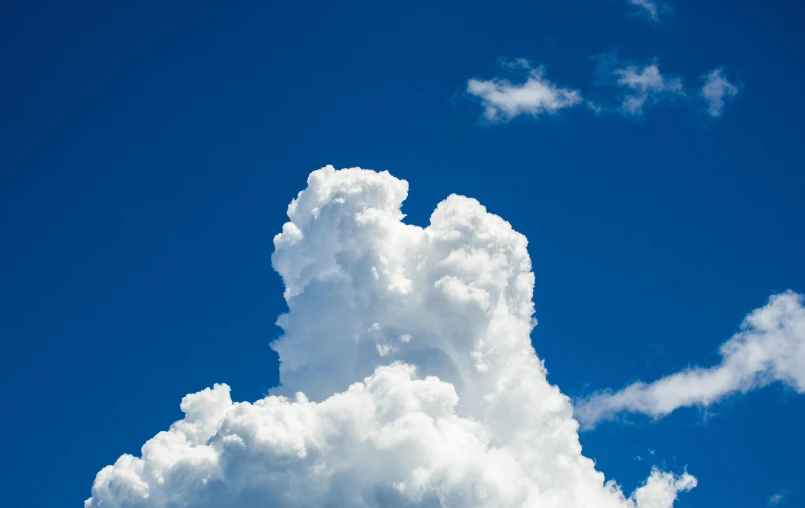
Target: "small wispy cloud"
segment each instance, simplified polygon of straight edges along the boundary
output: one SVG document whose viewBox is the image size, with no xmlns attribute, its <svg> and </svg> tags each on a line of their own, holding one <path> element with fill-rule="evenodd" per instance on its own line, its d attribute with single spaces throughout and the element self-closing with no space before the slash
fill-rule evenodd
<svg viewBox="0 0 805 508">
<path fill-rule="evenodd" d="M 546 78 L 543 66 L 534 67 L 528 60 L 520 58 L 512 60 L 501 60 L 500 64 L 504 69 L 526 73 L 525 81 L 521 83 L 513 83 L 507 79 L 495 78 L 488 80 L 470 79 L 467 84 L 467 93 L 479 99 L 484 109 L 484 117 L 491 122 L 507 122 L 521 115 L 538 117 L 544 114 L 554 114 L 560 110 L 578 105 L 583 101 L 580 91 L 555 85 Z"/>
<path fill-rule="evenodd" d="M 658 58 L 653 59 L 646 63 L 623 62 L 619 60 L 616 53 L 612 52 L 596 56 L 598 67 L 596 71 L 599 84 L 620 89 L 622 93 L 619 98 L 619 104 L 615 107 L 598 107 L 602 110 L 621 113 L 628 116 L 641 116 L 646 108 L 668 100 L 686 96 L 682 80 L 677 77 L 663 75 L 660 70 Z"/>
<path fill-rule="evenodd" d="M 655 103 L 665 97 L 676 95 L 684 95 L 682 81 L 678 78 L 666 78 L 661 74 L 657 62 L 642 67 L 636 66 L 630 66 L 614 71 L 618 77 L 617 84 L 630 90 L 634 93 L 627 94 L 623 101 L 622 106 L 624 113 L 635 115 L 643 114 L 644 105 Z"/>
<path fill-rule="evenodd" d="M 689 368 L 662 378 L 652 383 L 636 382 L 616 392 L 606 391 L 596 393 L 576 402 L 575 413 L 582 426 L 592 429 L 599 421 L 612 419 L 622 412 L 642 413 L 658 419 L 682 407 L 698 406 L 707 407 L 732 394 L 745 393 L 778 381 L 800 393 L 805 393 L 805 308 L 802 295 L 789 291 L 771 297 L 768 304 L 752 312 L 745 318 L 740 331 L 720 347 L 721 364 L 708 368 Z"/>
<path fill-rule="evenodd" d="M 768 501 L 766 507 L 772 507 L 781 506 L 785 504 L 786 498 L 786 491 L 781 491 L 771 496 Z"/>
<path fill-rule="evenodd" d="M 729 81 L 725 75 L 722 68 L 716 68 L 701 78 L 705 82 L 700 93 L 707 103 L 707 113 L 712 117 L 719 117 L 722 113 L 726 100 L 733 98 L 738 95 L 739 91 L 738 87 Z"/>
<path fill-rule="evenodd" d="M 700 78 L 705 82 L 702 87 L 686 87 L 682 78 L 662 71 L 658 58 L 639 61 L 620 58 L 615 50 L 591 57 L 596 61 L 594 87 L 583 92 L 578 89 L 559 86 L 547 79 L 544 66 L 535 66 L 526 58 L 500 59 L 498 63 L 503 72 L 520 78 L 517 82 L 500 76 L 488 80 L 474 78 L 467 81 L 466 94 L 477 101 L 483 107 L 483 117 L 490 123 L 506 123 L 520 116 L 538 117 L 555 114 L 564 109 L 580 106 L 598 116 L 613 114 L 635 119 L 642 119 L 648 109 L 667 104 L 678 104 L 690 107 L 700 107 L 704 102 L 707 115 L 717 119 L 721 114 L 726 101 L 738 96 L 739 87 L 728 80 L 723 68 L 715 68 Z"/>
<path fill-rule="evenodd" d="M 640 13 L 645 16 L 656 22 L 660 21 L 662 14 L 666 13 L 671 11 L 671 7 L 664 2 L 657 0 L 628 0 L 630 4 L 638 8 Z"/>
</svg>

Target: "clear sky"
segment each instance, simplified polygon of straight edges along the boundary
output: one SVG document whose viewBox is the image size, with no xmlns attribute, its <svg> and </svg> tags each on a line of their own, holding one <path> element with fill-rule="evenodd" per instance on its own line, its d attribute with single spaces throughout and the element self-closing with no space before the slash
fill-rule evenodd
<svg viewBox="0 0 805 508">
<path fill-rule="evenodd" d="M 326 165 L 387 170 L 411 186 L 402 210 L 410 223 L 425 227 L 435 206 L 451 193 L 474 197 L 526 237 L 535 275 L 533 343 L 554 384 L 573 399 L 640 380 L 649 382 L 693 365 L 718 365 L 719 347 L 736 332 L 744 316 L 784 290 L 805 291 L 805 154 L 801 146 L 805 131 L 805 5 L 788 1 L 708 1 L 552 0 L 521 2 L 132 2 L 31 2 L 4 2 L 0 10 L 0 226 L 3 232 L 0 319 L 4 504 L 11 506 L 79 506 L 89 495 L 96 472 L 124 453 L 139 455 L 142 444 L 181 417 L 180 398 L 223 381 L 232 387 L 232 400 L 255 401 L 279 382 L 278 360 L 269 343 L 283 333 L 274 320 L 286 310 L 282 281 L 271 266 L 272 238 L 282 229 L 289 201 L 305 186 L 308 173 Z M 682 508 L 804 506 L 805 399 L 790 386 L 774 383 L 746 394 L 731 395 L 706 408 L 680 408 L 661 420 L 634 414 L 580 433 L 584 454 L 629 494 L 655 466 L 680 473 L 686 467 L 700 482 L 677 503 Z M 714 69 L 721 87 L 701 92 Z"/>
</svg>

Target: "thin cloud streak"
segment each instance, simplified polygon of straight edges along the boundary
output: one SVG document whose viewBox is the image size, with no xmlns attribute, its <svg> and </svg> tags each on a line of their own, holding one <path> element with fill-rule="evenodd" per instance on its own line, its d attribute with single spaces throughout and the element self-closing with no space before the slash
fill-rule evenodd
<svg viewBox="0 0 805 508">
<path fill-rule="evenodd" d="M 744 393 L 766 386 L 774 382 L 780 382 L 799 393 L 805 393 L 805 309 L 802 295 L 788 291 L 771 297 L 767 305 L 751 312 L 743 321 L 740 331 L 720 347 L 721 363 L 709 368 L 694 367 L 662 378 L 652 383 L 636 382 L 618 391 L 602 391 L 577 401 L 575 405 L 575 414 L 583 428 L 590 429 L 605 420 L 612 420 L 622 413 L 640 413 L 656 418 L 661 418 L 680 408 L 693 406 L 708 407 L 733 394 Z"/>
</svg>

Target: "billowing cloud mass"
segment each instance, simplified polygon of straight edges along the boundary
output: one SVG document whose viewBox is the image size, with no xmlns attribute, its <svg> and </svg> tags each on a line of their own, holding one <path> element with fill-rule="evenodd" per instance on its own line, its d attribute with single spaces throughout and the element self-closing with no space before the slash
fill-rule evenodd
<svg viewBox="0 0 805 508">
<path fill-rule="evenodd" d="M 707 112 L 712 117 L 720 117 L 726 100 L 737 96 L 738 92 L 738 88 L 728 80 L 724 74 L 723 69 L 718 68 L 712 71 L 702 78 L 705 83 L 701 91 L 701 95 L 707 103 Z"/>
<path fill-rule="evenodd" d="M 623 412 L 642 413 L 657 418 L 662 417 L 681 407 L 711 405 L 732 394 L 747 392 L 779 381 L 799 393 L 805 393 L 805 309 L 802 295 L 789 291 L 771 297 L 768 304 L 751 312 L 743 321 L 740 331 L 720 347 L 721 364 L 708 368 L 690 368 L 650 383 L 636 382 L 617 392 L 600 392 L 576 403 L 576 416 L 584 427 L 591 427 L 601 420 L 611 419 Z"/>
<path fill-rule="evenodd" d="M 489 80 L 469 79 L 467 86 L 467 92 L 480 100 L 483 107 L 485 118 L 491 122 L 501 122 L 508 121 L 520 115 L 526 115 L 536 117 L 545 114 L 553 114 L 562 109 L 578 105 L 582 102 L 581 93 L 577 90 L 558 87 L 546 79 L 543 67 L 534 68 L 526 59 L 518 59 L 511 61 L 502 61 L 504 67 L 522 70 L 528 74 L 524 83 L 515 84 L 505 79 L 496 78 Z"/>
<path fill-rule="evenodd" d="M 597 470 L 593 461 L 583 456 L 570 400 L 546 380 L 546 370 L 531 345 L 534 277 L 524 237 L 473 199 L 452 195 L 437 206 L 426 229 L 404 224 L 401 206 L 409 186 L 388 174 L 354 168 L 337 171 L 329 166 L 311 173 L 307 186 L 288 207 L 289 220 L 274 239 L 273 265 L 283 278 L 289 311 L 278 320 L 285 333 L 274 346 L 280 355 L 282 386 L 258 402 L 233 402 L 226 384 L 185 396 L 180 406 L 186 416 L 144 444 L 140 458 L 125 454 L 98 473 L 85 508 L 158 507 L 410 507 L 671 508 L 678 494 L 697 485 L 694 476 L 651 470 L 645 483 L 629 497 Z"/>
</svg>

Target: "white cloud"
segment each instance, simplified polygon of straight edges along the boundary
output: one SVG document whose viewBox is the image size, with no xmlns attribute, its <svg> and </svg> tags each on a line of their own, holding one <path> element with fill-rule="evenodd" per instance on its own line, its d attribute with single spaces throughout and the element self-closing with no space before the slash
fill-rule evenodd
<svg viewBox="0 0 805 508">
<path fill-rule="evenodd" d="M 645 106 L 653 105 L 664 99 L 685 95 L 681 78 L 669 78 L 662 75 L 659 69 L 658 63 L 655 61 L 648 65 L 642 66 L 630 65 L 626 67 L 617 69 L 613 72 L 617 78 L 617 86 L 630 90 L 623 99 L 621 106 L 623 113 L 630 115 L 642 115 Z"/>
<path fill-rule="evenodd" d="M 546 79 L 543 67 L 534 68 L 528 60 L 522 58 L 510 60 L 501 59 L 501 66 L 508 70 L 525 72 L 525 82 L 516 83 L 500 78 L 488 80 L 469 79 L 466 92 L 479 100 L 484 110 L 484 117 L 491 123 L 507 122 L 521 115 L 536 117 L 546 114 L 553 114 L 563 109 L 583 105 L 597 116 L 613 113 L 635 118 L 642 117 L 648 108 L 677 101 L 688 105 L 697 103 L 692 98 L 697 97 L 707 102 L 707 113 L 714 118 L 720 116 L 725 101 L 738 95 L 738 88 L 727 80 L 722 69 L 715 69 L 701 78 L 706 82 L 701 90 L 686 88 L 681 77 L 662 74 L 657 58 L 647 62 L 621 61 L 615 52 L 596 55 L 597 64 L 595 85 L 604 87 L 607 93 L 596 95 L 590 90 L 583 99 L 581 90 L 558 87 Z"/>
<path fill-rule="evenodd" d="M 526 59 L 517 59 L 512 61 L 502 61 L 503 67 L 523 70 L 528 74 L 524 83 L 516 84 L 504 79 L 497 78 L 489 80 L 469 79 L 467 86 L 467 92 L 471 95 L 479 98 L 484 109 L 484 117 L 491 122 L 499 122 L 508 121 L 520 115 L 525 115 L 537 117 L 543 114 L 553 114 L 562 109 L 575 106 L 582 102 L 581 93 L 577 90 L 558 87 L 545 78 L 543 67 L 533 68 Z"/>
<path fill-rule="evenodd" d="M 534 277 L 524 237 L 473 199 L 452 195 L 437 206 L 427 229 L 404 224 L 400 207 L 407 194 L 408 184 L 387 174 L 358 169 L 336 171 L 328 166 L 309 175 L 308 186 L 288 207 L 289 220 L 274 240 L 273 265 L 283 278 L 289 312 L 278 319 L 285 335 L 274 345 L 280 356 L 282 386 L 261 401 L 232 403 L 226 384 L 186 396 L 181 404 L 185 417 L 144 444 L 141 457 L 126 455 L 97 474 L 86 508 L 195 507 L 419 507 L 672 508 L 678 493 L 695 487 L 696 479 L 686 472 L 677 475 L 653 469 L 644 484 L 627 497 L 582 454 L 570 400 L 546 380 L 546 370 L 532 347 Z"/>
<path fill-rule="evenodd" d="M 597 113 L 616 113 L 631 117 L 641 117 L 647 108 L 653 106 L 678 99 L 685 99 L 687 95 L 681 78 L 664 75 L 660 70 L 658 59 L 655 58 L 643 64 L 619 60 L 617 53 L 611 52 L 594 56 L 597 62 L 596 75 L 596 84 L 606 88 L 610 97 L 606 97 L 590 107 Z"/>
<path fill-rule="evenodd" d="M 726 99 L 734 98 L 739 92 L 738 87 L 733 84 L 724 76 L 723 69 L 718 68 L 713 70 L 705 76 L 701 77 L 705 82 L 700 94 L 706 101 L 708 105 L 707 110 L 708 114 L 712 117 L 720 117 Z"/>
<path fill-rule="evenodd" d="M 771 496 L 767 502 L 767 507 L 771 507 L 784 505 L 786 500 L 786 492 L 782 491 L 778 493 Z"/>
<path fill-rule="evenodd" d="M 801 393 L 805 393 L 805 309 L 802 295 L 789 291 L 771 297 L 767 305 L 752 312 L 744 319 L 740 331 L 719 347 L 722 358 L 720 365 L 708 368 L 690 368 L 648 384 L 641 382 L 634 383 L 617 392 L 600 392 L 577 402 L 576 416 L 584 427 L 591 427 L 601 420 L 611 419 L 623 412 L 642 413 L 657 418 L 664 416 L 681 407 L 711 405 L 732 394 L 745 393 L 778 381 Z"/>
<path fill-rule="evenodd" d="M 654 21 L 659 21 L 662 13 L 666 13 L 672 9 L 664 2 L 656 0 L 628 0 L 630 4 L 639 8 L 641 13 L 645 15 Z"/>
</svg>

